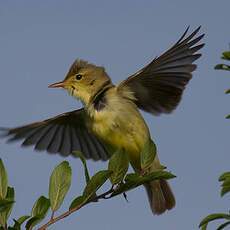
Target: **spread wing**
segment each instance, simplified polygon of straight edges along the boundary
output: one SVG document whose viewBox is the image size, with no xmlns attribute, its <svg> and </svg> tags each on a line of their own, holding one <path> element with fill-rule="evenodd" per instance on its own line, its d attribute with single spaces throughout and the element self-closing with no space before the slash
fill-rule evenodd
<svg viewBox="0 0 230 230">
<path fill-rule="evenodd" d="M 65 113 L 50 119 L 15 128 L 9 129 L 2 129 L 4 136 L 8 137 L 9 142 L 18 140 L 23 139 L 22 146 L 27 146 L 34 145 L 35 150 L 45 150 L 49 153 L 58 153 L 64 156 L 68 156 L 74 151 L 78 150 L 82 152 L 86 158 L 90 158 L 94 160 L 107 160 L 109 157 L 109 155 L 105 148 L 99 139 L 98 139 L 88 130 L 85 119 L 86 115 L 84 109 L 77 110 Z"/>
<path fill-rule="evenodd" d="M 192 77 L 192 72 L 196 69 L 196 65 L 192 63 L 202 55 L 195 53 L 202 48 L 205 44 L 196 44 L 203 38 L 204 34 L 196 36 L 201 27 L 199 27 L 192 33 L 186 37 L 189 28 L 187 28 L 181 38 L 168 50 L 139 71 L 129 77 L 118 86 L 118 90 L 124 90 L 128 88 L 134 95 L 136 100 L 134 101 L 139 108 L 156 115 L 163 113 L 171 113 L 176 108 L 180 101 L 186 85 Z"/>
</svg>

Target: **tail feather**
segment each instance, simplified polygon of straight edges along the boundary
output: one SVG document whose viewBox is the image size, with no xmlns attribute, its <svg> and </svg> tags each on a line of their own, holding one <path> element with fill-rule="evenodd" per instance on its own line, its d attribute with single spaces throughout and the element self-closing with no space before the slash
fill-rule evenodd
<svg viewBox="0 0 230 230">
<path fill-rule="evenodd" d="M 158 181 L 154 181 L 147 184 L 145 184 L 145 188 L 146 188 L 149 200 L 150 206 L 152 210 L 153 214 L 159 215 L 163 213 L 167 210 L 171 210 L 175 205 L 175 198 L 169 185 L 167 181 L 165 180 L 160 180 Z"/>
<path fill-rule="evenodd" d="M 166 180 L 160 180 L 160 183 L 161 189 L 164 195 L 166 207 L 167 210 L 172 210 L 170 209 L 174 208 L 176 203 L 174 195 L 169 184 Z"/>
</svg>

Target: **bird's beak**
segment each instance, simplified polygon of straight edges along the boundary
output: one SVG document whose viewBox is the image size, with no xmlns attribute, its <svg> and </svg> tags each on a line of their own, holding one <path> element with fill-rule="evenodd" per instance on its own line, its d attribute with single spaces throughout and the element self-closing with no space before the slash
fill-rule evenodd
<svg viewBox="0 0 230 230">
<path fill-rule="evenodd" d="M 65 84 L 65 82 L 63 81 L 55 83 L 54 83 L 48 86 L 50 88 L 64 88 Z"/>
</svg>

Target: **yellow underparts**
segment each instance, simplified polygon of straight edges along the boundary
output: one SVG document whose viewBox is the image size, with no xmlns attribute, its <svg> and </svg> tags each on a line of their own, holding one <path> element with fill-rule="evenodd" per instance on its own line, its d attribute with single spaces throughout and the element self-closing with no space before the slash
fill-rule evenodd
<svg viewBox="0 0 230 230">
<path fill-rule="evenodd" d="M 115 149 L 119 149 L 123 148 L 127 153 L 130 159 L 130 161 L 135 170 L 140 171 L 140 153 L 145 143 L 150 137 L 149 131 L 147 126 L 136 106 L 132 101 L 120 96 L 115 87 L 107 91 L 106 97 L 107 99 L 107 104 L 105 108 L 97 112 L 93 107 L 94 106 L 89 107 L 89 113 L 91 118 L 89 123 L 93 132 L 101 139 L 107 144 L 111 146 Z"/>
</svg>

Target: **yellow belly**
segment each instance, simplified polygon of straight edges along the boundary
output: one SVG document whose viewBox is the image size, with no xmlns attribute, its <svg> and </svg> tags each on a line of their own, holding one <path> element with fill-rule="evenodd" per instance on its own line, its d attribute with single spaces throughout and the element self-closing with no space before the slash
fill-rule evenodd
<svg viewBox="0 0 230 230">
<path fill-rule="evenodd" d="M 147 126 L 144 120 L 134 104 L 125 100 L 123 101 L 115 101 L 115 103 L 103 110 L 95 113 L 91 124 L 91 128 L 94 133 L 107 144 L 113 148 L 111 149 L 124 149 L 127 153 L 134 168 L 139 169 L 140 167 L 140 153 L 142 149 L 148 138 L 150 138 L 149 131 Z"/>
</svg>

